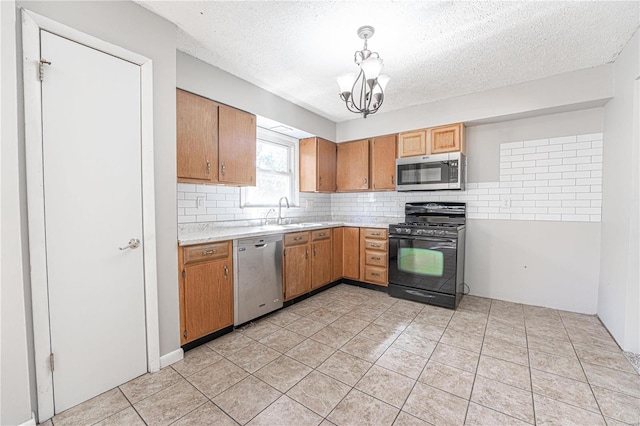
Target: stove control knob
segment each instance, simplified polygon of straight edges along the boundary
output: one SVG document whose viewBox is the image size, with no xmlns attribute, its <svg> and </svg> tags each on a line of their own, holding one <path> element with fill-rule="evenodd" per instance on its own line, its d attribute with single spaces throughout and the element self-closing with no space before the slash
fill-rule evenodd
<svg viewBox="0 0 640 426">
<path fill-rule="evenodd" d="M 428 230 L 427 233 L 429 235 L 434 235 L 434 230 Z"/>
<path fill-rule="evenodd" d="M 410 234 L 411 234 L 411 229 L 409 228 L 405 228 L 404 231 L 405 233 Z"/>
<path fill-rule="evenodd" d="M 421 235 L 423 232 L 423 230 L 419 229 L 415 231 L 416 236 L 417 235 Z"/>
<path fill-rule="evenodd" d="M 395 228 L 395 232 L 399 234 L 402 233 L 402 228 Z"/>
<path fill-rule="evenodd" d="M 445 234 L 445 231 L 439 231 L 438 234 L 440 236 L 445 236 L 446 232 Z"/>
</svg>

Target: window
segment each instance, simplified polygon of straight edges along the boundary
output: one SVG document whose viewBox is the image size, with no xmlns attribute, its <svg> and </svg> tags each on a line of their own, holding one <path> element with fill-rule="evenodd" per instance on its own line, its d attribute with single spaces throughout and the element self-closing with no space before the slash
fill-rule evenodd
<svg viewBox="0 0 640 426">
<path fill-rule="evenodd" d="M 276 133 L 259 127 L 257 133 L 256 158 L 256 186 L 242 188 L 241 207 L 262 207 L 277 206 L 279 199 L 284 196 L 288 198 L 290 205 L 298 205 L 297 155 L 298 145 L 297 139 Z"/>
</svg>

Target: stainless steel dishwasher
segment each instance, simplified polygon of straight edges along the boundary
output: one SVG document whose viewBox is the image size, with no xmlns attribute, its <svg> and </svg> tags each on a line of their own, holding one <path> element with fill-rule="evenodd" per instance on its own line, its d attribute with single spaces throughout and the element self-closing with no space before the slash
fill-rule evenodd
<svg viewBox="0 0 640 426">
<path fill-rule="evenodd" d="M 272 235 L 263 237 L 250 238 L 233 241 L 234 255 L 234 325 L 238 326 L 282 307 L 283 303 L 282 244 L 283 235 Z"/>
</svg>

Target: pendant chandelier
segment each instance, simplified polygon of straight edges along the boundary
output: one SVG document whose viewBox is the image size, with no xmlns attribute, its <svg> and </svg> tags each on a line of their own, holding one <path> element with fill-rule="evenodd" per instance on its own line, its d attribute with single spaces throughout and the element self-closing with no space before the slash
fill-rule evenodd
<svg viewBox="0 0 640 426">
<path fill-rule="evenodd" d="M 372 26 L 363 26 L 358 29 L 357 33 L 360 38 L 364 40 L 364 45 L 362 51 L 356 51 L 354 55 L 354 63 L 359 66 L 359 73 L 349 73 L 342 75 L 337 78 L 338 84 L 340 88 L 340 97 L 345 103 L 348 110 L 355 113 L 360 113 L 365 117 L 378 111 L 384 100 L 384 90 L 389 80 L 388 75 L 379 75 L 383 65 L 383 60 L 379 56 L 377 52 L 371 52 L 367 47 L 368 39 L 372 37 L 375 31 Z"/>
</svg>

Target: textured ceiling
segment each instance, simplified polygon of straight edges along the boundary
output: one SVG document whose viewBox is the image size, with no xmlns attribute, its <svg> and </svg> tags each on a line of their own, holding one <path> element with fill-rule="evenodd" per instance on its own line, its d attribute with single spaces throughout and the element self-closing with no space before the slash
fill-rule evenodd
<svg viewBox="0 0 640 426">
<path fill-rule="evenodd" d="M 395 110 L 433 101 L 491 89 L 612 62 L 638 27 L 640 18 L 640 2 L 577 1 L 569 2 L 531 2 L 339 1 L 136 1 L 143 6 L 178 25 L 177 46 L 183 51 L 336 122 L 357 118 L 355 114 L 348 112 L 339 97 L 335 76 L 356 70 L 352 54 L 363 46 L 355 31 L 362 25 L 373 25 L 377 31 L 369 43 L 370 50 L 377 51 L 384 60 L 384 72 L 391 77 L 381 112 Z"/>
</svg>

